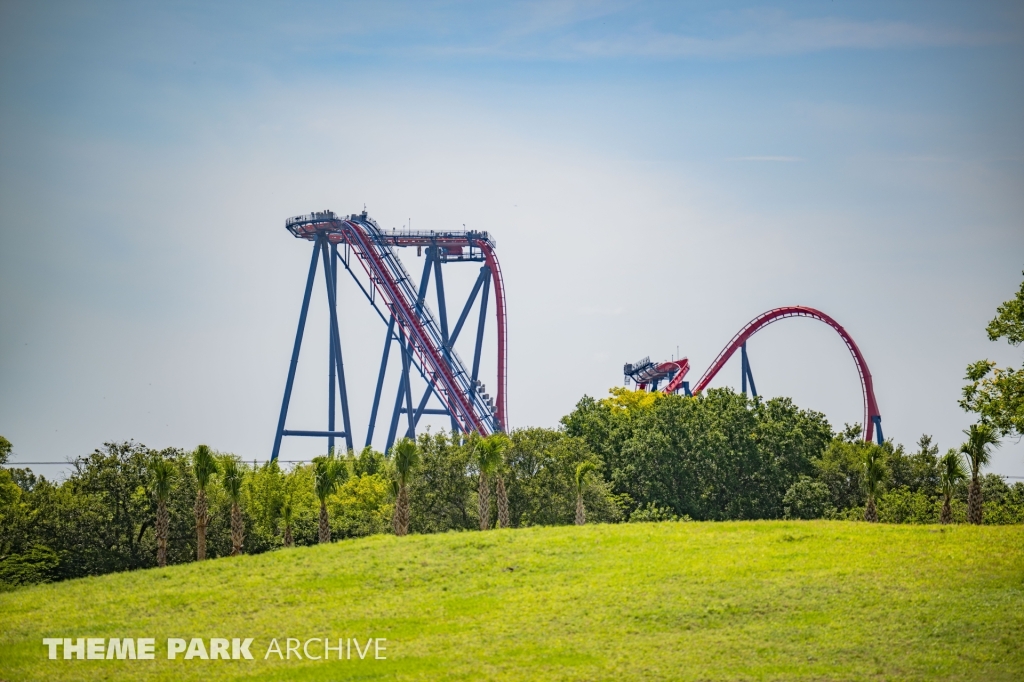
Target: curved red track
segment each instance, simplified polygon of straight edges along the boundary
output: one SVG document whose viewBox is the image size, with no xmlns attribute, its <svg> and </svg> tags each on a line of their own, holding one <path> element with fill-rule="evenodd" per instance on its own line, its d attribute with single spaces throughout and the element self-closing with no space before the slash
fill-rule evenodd
<svg viewBox="0 0 1024 682">
<path fill-rule="evenodd" d="M 755 333 L 766 326 L 779 320 L 794 317 L 804 317 L 818 320 L 832 327 L 843 339 L 855 361 L 861 382 L 864 404 L 865 417 L 864 422 L 864 440 L 872 441 L 874 433 L 874 418 L 880 416 L 874 394 L 872 377 L 862 353 L 848 332 L 836 321 L 828 315 L 813 308 L 801 306 L 790 306 L 770 310 L 753 319 L 739 331 L 721 352 L 697 383 L 692 391 L 695 395 L 703 390 L 737 350 Z M 668 386 L 674 390 L 679 387 Z M 680 384 L 682 380 L 680 372 L 679 378 Z"/>
<path fill-rule="evenodd" d="M 496 392 L 495 407 L 502 430 L 507 432 L 508 426 L 505 398 L 507 385 L 507 375 L 506 368 L 507 352 L 506 347 L 507 337 L 505 303 L 505 299 L 502 275 L 495 251 L 487 242 L 477 240 L 476 245 L 484 252 L 486 265 L 491 269 L 495 298 L 495 305 L 497 321 L 498 366 L 497 370 L 498 386 Z"/>
<path fill-rule="evenodd" d="M 464 233 L 432 234 L 428 237 L 406 233 L 384 234 L 388 242 L 399 247 L 434 245 L 459 249 L 470 245 L 480 249 L 484 255 L 486 264 L 490 270 L 495 299 L 495 311 L 497 326 L 497 375 L 498 385 L 495 391 L 495 411 L 502 430 L 507 431 L 508 427 L 506 398 L 507 388 L 507 344 L 506 305 L 502 274 L 496 253 L 491 242 L 479 239 L 467 239 Z"/>
</svg>

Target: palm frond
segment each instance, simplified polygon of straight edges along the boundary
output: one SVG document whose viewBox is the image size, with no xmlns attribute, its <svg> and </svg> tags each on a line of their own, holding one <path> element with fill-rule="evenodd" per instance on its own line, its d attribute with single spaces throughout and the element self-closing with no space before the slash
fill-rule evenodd
<svg viewBox="0 0 1024 682">
<path fill-rule="evenodd" d="M 876 445 L 870 445 L 864 454 L 864 460 L 863 464 L 864 472 L 864 479 L 868 494 L 873 498 L 876 494 L 879 486 L 885 476 L 886 472 L 884 461 L 884 450 L 880 447 Z"/>
<path fill-rule="evenodd" d="M 208 446 L 200 444 L 193 453 L 193 470 L 200 490 L 205 490 L 212 476 L 219 473 L 219 468 L 212 452 Z"/>
<path fill-rule="evenodd" d="M 175 470 L 172 464 L 167 460 L 162 457 L 158 457 L 152 464 L 150 468 L 152 476 L 152 490 L 158 501 L 165 502 L 169 499 L 170 493 L 173 486 L 173 479 L 175 474 Z"/>
<path fill-rule="evenodd" d="M 961 454 L 956 449 L 949 449 L 945 455 L 939 460 L 940 470 L 940 484 L 944 495 L 951 496 L 957 484 L 962 481 L 966 480 L 967 474 Z"/>
<path fill-rule="evenodd" d="M 503 460 L 503 454 L 508 446 L 508 441 L 506 436 L 501 433 L 496 433 L 484 438 L 480 439 L 476 445 L 475 456 L 480 471 L 486 474 L 491 474 L 500 466 Z"/>
<path fill-rule="evenodd" d="M 969 437 L 960 449 L 967 458 L 972 476 L 976 477 L 981 468 L 988 464 L 991 458 L 993 447 L 998 447 L 1000 442 L 997 432 L 990 424 L 983 422 L 972 425 L 963 432 Z"/>
<path fill-rule="evenodd" d="M 404 438 L 392 447 L 392 452 L 394 459 L 395 468 L 400 486 L 407 485 L 411 477 L 411 473 L 419 463 L 419 451 L 415 441 L 408 438 Z"/>
<path fill-rule="evenodd" d="M 313 463 L 314 490 L 320 502 L 325 502 L 326 498 L 335 492 L 339 485 L 348 478 L 348 470 L 345 462 L 334 458 L 333 453 L 325 457 L 314 458 Z"/>
<path fill-rule="evenodd" d="M 222 483 L 231 500 L 236 503 L 239 501 L 241 490 L 243 477 L 243 473 L 237 462 L 233 459 L 229 459 L 224 462 L 222 473 Z"/>
<path fill-rule="evenodd" d="M 293 507 L 292 496 L 288 495 L 284 500 L 281 506 L 281 517 L 285 525 L 288 526 L 292 525 L 293 519 Z"/>
<path fill-rule="evenodd" d="M 595 463 L 591 461 L 585 461 L 578 464 L 575 471 L 575 478 L 576 490 L 578 494 L 581 494 L 585 486 L 585 478 L 587 473 L 594 471 L 598 468 Z"/>
</svg>

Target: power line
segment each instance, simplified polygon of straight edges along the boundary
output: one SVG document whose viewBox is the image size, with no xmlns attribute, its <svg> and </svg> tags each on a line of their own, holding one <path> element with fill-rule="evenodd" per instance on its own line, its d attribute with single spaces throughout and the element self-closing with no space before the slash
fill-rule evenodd
<svg viewBox="0 0 1024 682">
<path fill-rule="evenodd" d="M 26 462 L 9 462 L 7 466 L 16 465 L 47 465 L 70 464 L 74 464 L 74 462 L 39 461 L 28 461 Z M 312 461 L 311 459 L 297 460 L 286 460 L 278 459 L 278 463 L 308 463 Z M 995 474 L 1005 479 L 1024 480 L 1024 476 L 1018 476 Z M 270 460 L 263 460 L 258 463 L 266 463 Z M 257 459 L 252 461 L 257 464 Z"/>
</svg>

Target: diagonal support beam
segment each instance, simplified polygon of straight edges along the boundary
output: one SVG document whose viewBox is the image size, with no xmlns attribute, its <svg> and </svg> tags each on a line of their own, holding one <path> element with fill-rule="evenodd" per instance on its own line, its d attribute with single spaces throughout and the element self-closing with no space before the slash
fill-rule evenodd
<svg viewBox="0 0 1024 682">
<path fill-rule="evenodd" d="M 757 393 L 752 374 L 746 348 L 745 341 L 741 346 L 741 363 L 742 385 L 742 391 L 746 396 L 748 380 L 749 382 L 752 397 L 756 397 Z"/>
<path fill-rule="evenodd" d="M 394 330 L 395 322 L 393 314 L 389 320 L 386 339 L 372 406 L 365 444 L 368 448 L 371 444 L 375 427 L 389 356 L 391 344 L 395 336 Z"/>
<path fill-rule="evenodd" d="M 490 285 L 490 277 L 484 283 L 481 298 L 480 311 L 472 369 L 471 379 L 474 385 L 479 375 L 479 368 L 485 328 Z"/>
<path fill-rule="evenodd" d="M 321 239 L 318 233 L 315 240 L 298 324 L 280 415 L 271 457 L 271 461 L 276 460 L 279 456 L 281 441 L 284 434 L 284 429 L 300 351 L 317 265 L 317 260 L 321 246 Z"/>
<path fill-rule="evenodd" d="M 479 292 L 485 281 L 489 281 L 491 273 L 490 268 L 485 265 L 481 268 L 480 273 L 477 279 L 455 327 L 453 328 L 449 342 L 449 347 L 453 347 L 461 331 Z"/>
<path fill-rule="evenodd" d="M 415 438 L 415 414 L 412 407 L 412 398 L 410 380 L 410 353 L 407 348 L 405 339 L 399 336 L 397 342 L 400 348 L 402 360 L 402 373 L 400 377 L 399 386 L 385 449 L 385 454 L 389 453 L 396 439 L 398 423 L 401 414 L 407 414 L 408 424 L 406 437 Z M 403 398 L 406 402 L 406 408 L 402 408 Z"/>
</svg>

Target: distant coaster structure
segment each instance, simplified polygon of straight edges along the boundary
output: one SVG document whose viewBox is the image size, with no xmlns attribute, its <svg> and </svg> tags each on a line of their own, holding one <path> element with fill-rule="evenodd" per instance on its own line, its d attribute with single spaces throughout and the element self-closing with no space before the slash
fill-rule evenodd
<svg viewBox="0 0 1024 682">
<path fill-rule="evenodd" d="M 401 436 L 414 437 L 422 415 L 447 415 L 455 431 L 486 435 L 506 429 L 506 321 L 504 288 L 494 240 L 486 231 L 440 231 L 384 230 L 365 213 L 342 216 L 328 210 L 287 218 L 284 225 L 294 237 L 314 242 L 271 458 L 278 459 L 283 438 L 289 436 L 326 438 L 328 451 L 335 447 L 336 439 L 343 440 L 346 451 L 355 449 L 339 330 L 337 303 L 338 271 L 344 267 L 387 328 L 365 442 L 370 446 L 378 418 L 392 344 L 397 344 L 401 359 L 401 369 L 384 452 L 388 452 L 399 435 L 403 415 L 405 424 Z M 326 430 L 298 430 L 285 427 L 318 264 L 323 264 L 329 311 L 328 406 Z M 444 289 L 443 266 L 467 262 L 483 264 L 454 326 L 449 328 L 448 307 Z M 495 395 L 492 399 L 480 377 L 486 319 L 492 287 L 497 330 L 497 368 Z M 471 365 L 467 365 L 454 348 L 475 306 L 477 320 Z M 396 253 L 396 249 L 411 247 L 427 256 L 417 287 Z M 421 397 L 414 401 L 412 378 L 418 374 L 426 385 Z M 437 316 L 426 301 L 431 278 L 434 282 Z M 341 430 L 336 429 L 336 408 L 341 406 Z"/>
<path fill-rule="evenodd" d="M 757 395 L 746 347 L 747 340 L 761 329 L 780 320 L 796 317 L 811 318 L 827 324 L 840 335 L 854 359 L 859 375 L 864 405 L 864 440 L 869 442 L 876 438 L 880 445 L 883 441 L 881 418 L 875 396 L 872 376 L 862 353 L 850 334 L 833 318 L 819 310 L 803 306 L 789 306 L 770 310 L 756 317 L 744 326 L 723 349 L 691 390 L 685 378 L 691 366 L 687 357 L 663 362 L 652 362 L 649 357 L 623 367 L 627 383 L 632 380 L 639 390 L 657 391 L 660 382 L 668 381 L 663 391 L 670 394 L 682 391 L 687 395 L 697 395 L 703 391 L 736 351 L 741 352 L 741 373 L 742 391 L 746 395 L 748 383 L 752 395 Z"/>
</svg>

